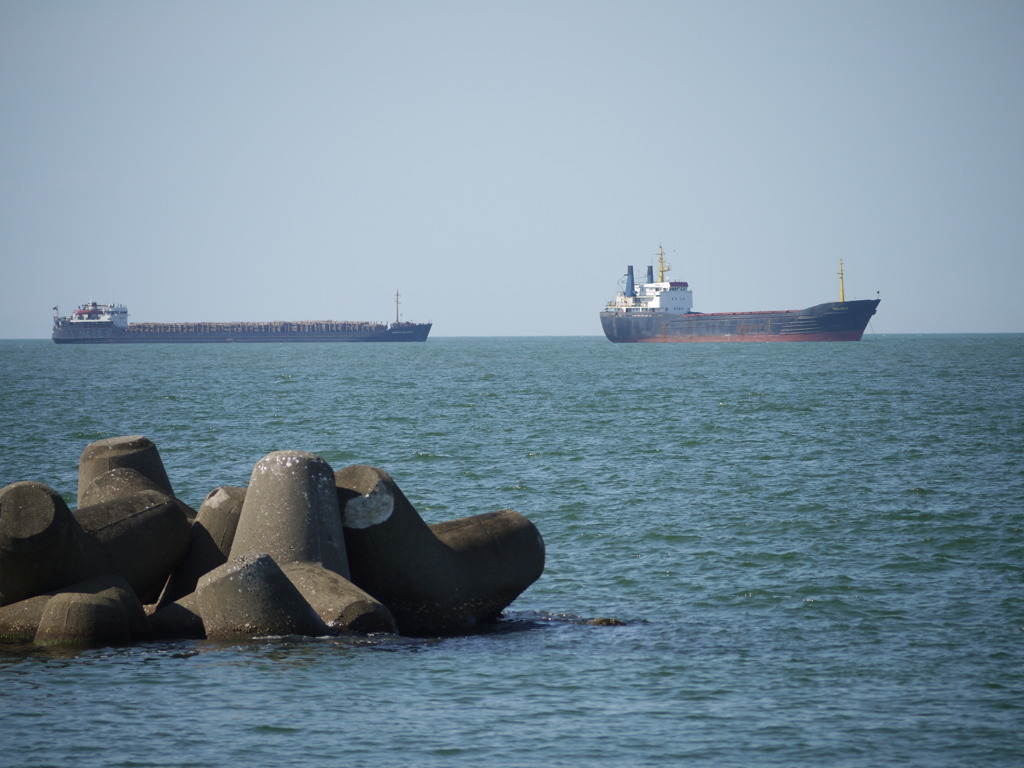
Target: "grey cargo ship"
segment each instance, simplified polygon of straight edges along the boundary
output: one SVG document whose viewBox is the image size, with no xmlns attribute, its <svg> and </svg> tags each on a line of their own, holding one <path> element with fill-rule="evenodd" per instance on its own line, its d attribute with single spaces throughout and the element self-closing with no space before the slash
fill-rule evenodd
<svg viewBox="0 0 1024 768">
<path fill-rule="evenodd" d="M 401 322 L 398 316 L 398 296 L 396 292 L 396 317 L 393 323 L 354 321 L 289 321 L 255 322 L 129 323 L 127 306 L 92 302 L 81 305 L 70 316 L 60 316 L 55 306 L 52 337 L 56 344 L 189 343 L 316 342 L 425 342 L 432 327 L 431 323 Z"/>
</svg>

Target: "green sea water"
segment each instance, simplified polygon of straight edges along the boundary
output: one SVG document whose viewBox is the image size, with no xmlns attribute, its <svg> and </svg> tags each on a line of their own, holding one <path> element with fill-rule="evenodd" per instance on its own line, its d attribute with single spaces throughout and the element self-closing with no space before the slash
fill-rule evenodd
<svg viewBox="0 0 1024 768">
<path fill-rule="evenodd" d="M 1024 335 L 868 336 L 861 343 L 614 345 L 601 338 L 433 338 L 423 344 L 322 344 L 59 346 L 47 341 L 0 341 L 0 483 L 41 480 L 75 501 L 78 457 L 90 441 L 143 433 L 157 444 L 177 495 L 195 508 L 218 485 L 246 485 L 254 463 L 274 449 L 317 452 L 334 467 L 370 463 L 386 469 L 429 523 L 508 507 L 529 516 L 546 540 L 547 570 L 492 631 L 457 638 L 262 639 L 239 643 L 181 641 L 72 651 L 0 643 L 0 765 L 21 766 L 414 766 L 1017 766 L 1024 758 Z M 600 616 L 619 620 L 618 627 L 586 623 Z"/>
</svg>

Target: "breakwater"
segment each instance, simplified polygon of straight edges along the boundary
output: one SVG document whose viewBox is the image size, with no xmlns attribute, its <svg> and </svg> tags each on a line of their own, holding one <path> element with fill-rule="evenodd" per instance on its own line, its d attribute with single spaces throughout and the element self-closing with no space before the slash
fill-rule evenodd
<svg viewBox="0 0 1024 768">
<path fill-rule="evenodd" d="M 155 444 L 142 435 L 103 439 L 87 445 L 79 460 L 77 509 L 72 511 L 57 490 L 36 481 L 19 481 L 0 489 L 0 637 L 44 644 L 117 644 L 152 638 L 167 639 L 386 633 L 421 636 L 457 634 L 496 621 L 507 606 L 543 573 L 544 542 L 535 526 L 520 513 L 507 509 L 432 525 L 426 524 L 390 475 L 380 468 L 358 464 L 335 471 L 320 455 L 298 450 L 274 451 L 255 464 L 247 487 L 221 486 L 211 491 L 196 511 L 177 498 Z"/>
</svg>

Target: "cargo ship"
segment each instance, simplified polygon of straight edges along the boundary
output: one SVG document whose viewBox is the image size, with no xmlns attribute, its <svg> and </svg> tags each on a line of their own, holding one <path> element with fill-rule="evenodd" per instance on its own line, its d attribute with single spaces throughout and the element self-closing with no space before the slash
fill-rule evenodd
<svg viewBox="0 0 1024 768">
<path fill-rule="evenodd" d="M 394 322 L 332 321 L 214 322 L 170 323 L 129 322 L 126 305 L 89 302 L 80 306 L 70 316 L 61 316 L 55 306 L 52 339 L 58 344 L 150 343 L 231 343 L 276 342 L 425 342 L 432 327 L 431 323 L 400 322 L 398 311 L 399 295 L 395 293 L 396 313 Z"/>
<path fill-rule="evenodd" d="M 693 312 L 693 294 L 687 282 L 666 280 L 666 274 L 672 267 L 666 263 L 663 249 L 659 246 L 658 259 L 659 277 L 654 281 L 653 266 L 647 266 L 646 281 L 636 287 L 632 266 L 627 267 L 625 287 L 599 314 L 605 335 L 612 342 L 682 343 L 693 342 L 780 342 L 803 341 L 859 341 L 870 319 L 875 313 L 880 299 L 846 301 L 843 284 L 843 264 L 840 259 L 839 284 L 839 300 L 796 310 L 709 313 Z"/>
</svg>

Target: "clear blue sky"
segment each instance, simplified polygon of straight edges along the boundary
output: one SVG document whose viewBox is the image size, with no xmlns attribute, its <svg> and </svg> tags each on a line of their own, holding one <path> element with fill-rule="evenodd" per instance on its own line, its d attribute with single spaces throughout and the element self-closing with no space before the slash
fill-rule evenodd
<svg viewBox="0 0 1024 768">
<path fill-rule="evenodd" d="M 846 263 L 846 298 L 883 298 L 873 332 L 1024 332 L 1024 1 L 814 0 L 395 2 L 389 0 L 140 2 L 3 0 L 0 14 L 0 338 L 48 338 L 52 305 L 67 311 L 88 300 L 126 303 L 135 321 L 389 319 L 399 289 L 404 319 L 433 321 L 435 336 L 601 334 L 597 313 L 614 293 L 627 264 L 646 265 L 663 243 L 677 279 L 691 281 L 698 311 L 798 308 L 836 298 L 838 261 Z"/>
</svg>

